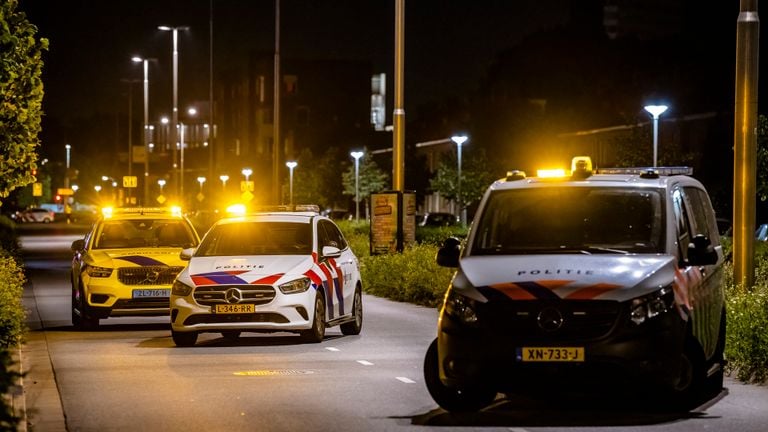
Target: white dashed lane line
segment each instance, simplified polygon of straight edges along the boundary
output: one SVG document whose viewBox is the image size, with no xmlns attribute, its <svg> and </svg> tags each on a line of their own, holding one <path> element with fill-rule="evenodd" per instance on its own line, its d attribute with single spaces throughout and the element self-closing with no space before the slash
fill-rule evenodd
<svg viewBox="0 0 768 432">
<path fill-rule="evenodd" d="M 396 377 L 394 378 L 401 382 L 407 384 L 411 384 L 415 383 L 415 381 L 409 378 L 405 377 Z M 364 366 L 374 366 L 374 363 L 370 362 L 366 360 L 357 360 L 357 364 L 358 363 Z M 339 349 L 335 347 L 325 347 L 326 350 L 333 352 L 340 352 L 340 349 Z"/>
</svg>

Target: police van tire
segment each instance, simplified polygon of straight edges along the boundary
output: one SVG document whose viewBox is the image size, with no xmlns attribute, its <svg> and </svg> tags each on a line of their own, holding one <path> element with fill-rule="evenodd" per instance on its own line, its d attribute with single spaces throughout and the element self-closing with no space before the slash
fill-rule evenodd
<svg viewBox="0 0 768 432">
<path fill-rule="evenodd" d="M 690 333 L 686 336 L 685 346 L 681 358 L 681 367 L 678 381 L 673 388 L 671 396 L 671 406 L 676 409 L 681 410 L 688 410 L 694 407 L 702 401 L 703 392 L 707 379 L 703 352 Z"/>
<path fill-rule="evenodd" d="M 434 401 L 442 408 L 450 412 L 472 412 L 477 411 L 491 404 L 496 397 L 497 393 L 493 390 L 481 387 L 465 389 L 461 390 L 445 386 L 440 379 L 438 363 L 437 338 L 430 345 L 426 354 L 423 368 L 426 386 Z"/>
<path fill-rule="evenodd" d="M 300 333 L 302 340 L 307 343 L 319 343 L 323 340 L 325 333 L 325 303 L 322 295 L 322 291 L 318 291 L 316 295 L 315 304 L 315 310 L 313 316 L 313 323 L 311 328 Z"/>
<path fill-rule="evenodd" d="M 726 363 L 724 356 L 726 333 L 726 312 L 724 307 L 721 313 L 721 318 L 717 345 L 711 362 L 711 366 L 715 366 L 719 363 L 720 367 L 715 373 L 708 377 L 707 389 L 712 396 L 717 395 L 723 390 L 724 372 Z"/>
<path fill-rule="evenodd" d="M 74 328 L 78 330 L 94 330 L 98 328 L 99 324 L 99 319 L 88 316 L 87 307 L 85 303 L 85 295 L 81 287 L 76 294 L 75 290 L 72 291 L 71 308 L 71 320 Z"/>
<path fill-rule="evenodd" d="M 355 292 L 353 300 L 353 314 L 354 320 L 340 325 L 341 332 L 345 335 L 356 335 L 360 334 L 362 328 L 363 312 L 361 289 L 359 284 Z"/>
<path fill-rule="evenodd" d="M 195 345 L 198 337 L 198 334 L 195 332 L 179 332 L 172 330 L 172 338 L 176 346 L 181 347 L 190 347 Z"/>
</svg>

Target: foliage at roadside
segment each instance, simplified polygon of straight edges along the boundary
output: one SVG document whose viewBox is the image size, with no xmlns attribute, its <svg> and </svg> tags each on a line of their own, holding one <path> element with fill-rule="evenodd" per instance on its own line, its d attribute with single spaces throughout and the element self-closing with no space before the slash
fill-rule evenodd
<svg viewBox="0 0 768 432">
<path fill-rule="evenodd" d="M 727 369 L 728 373 L 735 373 L 739 380 L 750 383 L 765 383 L 768 379 L 768 315 L 768 260 L 764 255 L 755 259 L 755 286 L 748 290 L 734 283 L 733 276 L 733 269 L 730 263 L 725 266 L 727 324 L 725 357 L 728 362 Z M 765 252 L 766 248 L 759 245 L 758 249 Z"/>
<path fill-rule="evenodd" d="M 484 150 L 480 149 L 470 153 L 462 162 L 461 185 L 461 202 L 464 208 L 468 208 L 479 202 L 489 185 L 499 178 L 500 171 L 494 169 L 494 161 L 488 159 Z M 433 191 L 438 192 L 445 198 L 453 200 L 459 195 L 458 168 L 458 156 L 457 152 L 450 152 L 440 163 L 430 183 Z"/>
<path fill-rule="evenodd" d="M 27 20 L 26 15 L 17 9 L 18 0 L 8 0 L 0 3 L 0 198 L 5 198 L 14 189 L 34 182 L 32 171 L 36 168 L 38 137 L 42 113 L 43 85 L 41 77 L 43 63 L 41 56 L 42 52 L 47 49 L 48 41 L 43 38 L 36 38 L 37 28 Z"/>
<path fill-rule="evenodd" d="M 18 260 L 19 245 L 15 229 L 12 222 L 6 218 L 0 218 L 0 430 L 16 430 L 20 418 L 15 417 L 7 396 L 10 390 L 20 376 L 9 351 L 21 343 L 25 327 L 26 317 L 22 299 L 23 294 L 24 274 Z"/>
</svg>

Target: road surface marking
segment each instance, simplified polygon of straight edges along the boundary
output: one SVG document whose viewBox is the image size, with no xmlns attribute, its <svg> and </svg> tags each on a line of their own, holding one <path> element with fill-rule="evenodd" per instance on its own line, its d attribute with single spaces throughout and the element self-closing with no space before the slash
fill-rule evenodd
<svg viewBox="0 0 768 432">
<path fill-rule="evenodd" d="M 412 384 L 416 382 L 406 377 L 396 377 L 396 379 L 402 382 L 408 384 Z"/>
<path fill-rule="evenodd" d="M 365 360 L 358 360 L 357 362 L 362 365 L 367 366 L 371 366 L 374 364 Z"/>
</svg>

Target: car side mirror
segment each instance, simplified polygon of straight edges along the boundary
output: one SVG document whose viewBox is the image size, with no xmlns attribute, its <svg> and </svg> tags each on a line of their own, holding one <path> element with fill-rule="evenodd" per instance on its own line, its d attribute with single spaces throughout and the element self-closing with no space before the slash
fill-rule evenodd
<svg viewBox="0 0 768 432">
<path fill-rule="evenodd" d="M 711 243 L 710 239 L 706 236 L 702 234 L 697 234 L 692 240 L 688 247 L 688 265 L 712 265 L 717 263 L 718 257 L 717 253 Z"/>
<path fill-rule="evenodd" d="M 71 245 L 71 250 L 74 252 L 79 252 L 85 249 L 85 244 L 84 239 L 79 239 L 74 241 L 73 241 Z"/>
<path fill-rule="evenodd" d="M 196 248 L 184 248 L 180 253 L 179 258 L 183 261 L 190 261 L 193 255 L 196 250 Z"/>
<path fill-rule="evenodd" d="M 332 246 L 324 246 L 322 249 L 322 256 L 328 258 L 337 258 L 341 256 L 341 251 L 339 248 Z"/>
<path fill-rule="evenodd" d="M 461 242 L 457 237 L 449 237 L 444 242 L 442 246 L 438 251 L 436 257 L 436 263 L 440 266 L 452 268 L 457 268 L 459 265 L 459 259 L 461 247 L 460 248 Z"/>
</svg>

